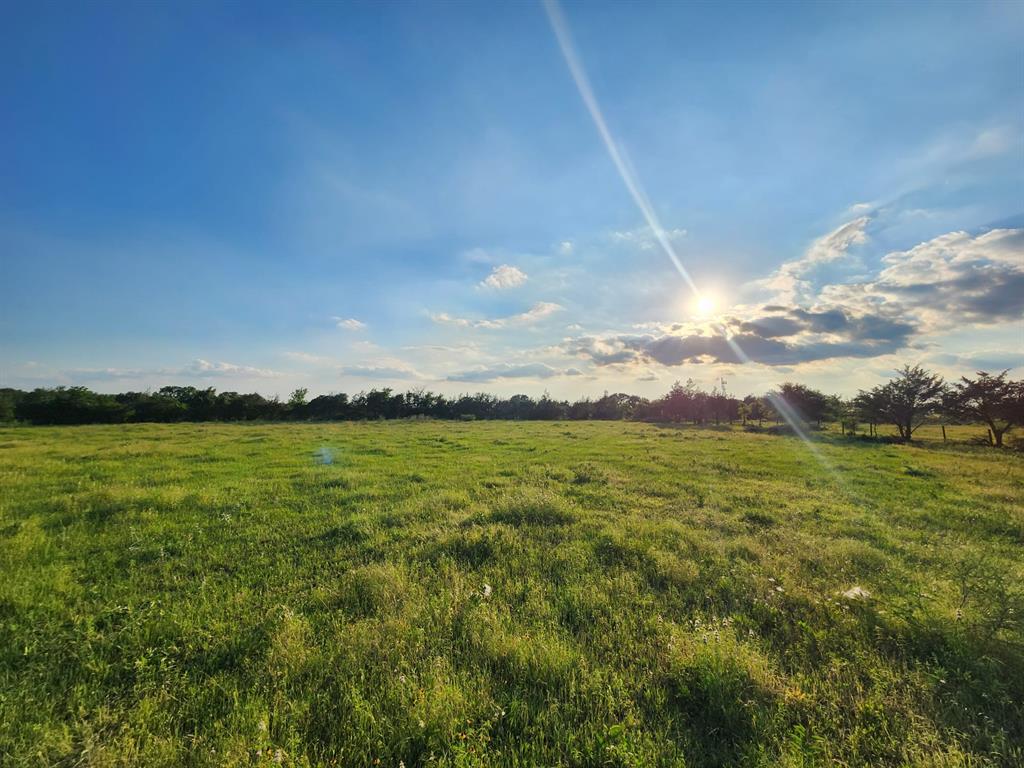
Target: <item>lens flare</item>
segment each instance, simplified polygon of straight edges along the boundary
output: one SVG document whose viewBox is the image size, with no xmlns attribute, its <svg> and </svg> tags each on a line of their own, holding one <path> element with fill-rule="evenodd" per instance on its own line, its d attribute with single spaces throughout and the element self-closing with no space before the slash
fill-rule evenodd
<svg viewBox="0 0 1024 768">
<path fill-rule="evenodd" d="M 715 297 L 707 294 L 703 294 L 698 297 L 695 303 L 696 314 L 700 317 L 707 317 L 714 313 L 718 307 L 718 303 Z"/>
<path fill-rule="evenodd" d="M 707 316 L 714 310 L 713 298 L 702 293 L 681 261 L 662 227 L 637 175 L 610 131 L 573 42 L 566 19 L 557 0 L 542 0 L 549 21 L 576 87 L 609 154 L 625 186 L 666 255 L 695 297 L 695 307 L 698 313 Z M 783 398 L 774 394 L 771 398 L 778 412 L 823 467 L 837 478 L 837 472 L 812 442 L 800 424 L 800 418 Z M 740 363 L 745 364 L 753 362 L 735 340 L 726 324 L 721 323 L 718 329 Z"/>
</svg>

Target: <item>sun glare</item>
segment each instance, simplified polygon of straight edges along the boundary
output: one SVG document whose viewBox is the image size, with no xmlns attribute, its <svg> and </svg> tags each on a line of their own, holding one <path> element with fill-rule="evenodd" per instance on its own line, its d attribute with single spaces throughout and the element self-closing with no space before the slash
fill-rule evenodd
<svg viewBox="0 0 1024 768">
<path fill-rule="evenodd" d="M 695 306 L 696 314 L 701 317 L 706 317 L 714 313 L 718 305 L 717 299 L 713 296 L 709 294 L 702 294 L 696 299 Z"/>
</svg>

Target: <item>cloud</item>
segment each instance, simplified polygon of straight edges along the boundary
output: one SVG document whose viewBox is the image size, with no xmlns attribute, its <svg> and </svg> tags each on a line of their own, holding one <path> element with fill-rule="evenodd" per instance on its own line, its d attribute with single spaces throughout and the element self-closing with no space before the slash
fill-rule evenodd
<svg viewBox="0 0 1024 768">
<path fill-rule="evenodd" d="M 962 354 L 945 353 L 933 355 L 928 362 L 955 368 L 960 371 L 982 371 L 995 372 L 1010 369 L 1024 368 L 1024 354 L 1019 350 L 1015 352 L 1000 350 L 984 350 Z"/>
<path fill-rule="evenodd" d="M 991 128 L 983 129 L 975 138 L 968 152 L 969 158 L 984 158 L 1003 154 L 1018 146 L 1020 137 L 1010 126 L 996 126 Z"/>
<path fill-rule="evenodd" d="M 503 264 L 494 268 L 490 275 L 481 282 L 479 286 L 496 290 L 502 290 L 517 287 L 526 282 L 527 276 L 524 272 L 514 266 Z"/>
<path fill-rule="evenodd" d="M 469 327 L 487 329 L 496 329 L 533 324 L 555 313 L 564 309 L 561 305 L 549 302 L 538 302 L 525 312 L 501 318 L 474 320 L 452 316 L 447 313 L 438 313 L 430 316 L 435 323 L 453 325 L 459 327 Z"/>
<path fill-rule="evenodd" d="M 543 363 L 532 363 L 523 365 L 501 364 L 489 367 L 484 367 L 453 374 L 447 377 L 449 381 L 475 382 L 487 382 L 502 379 L 509 379 L 530 378 L 545 379 L 560 376 L 575 376 L 582 375 L 581 371 L 576 368 L 558 369 Z"/>
<path fill-rule="evenodd" d="M 831 232 L 815 240 L 807 250 L 802 258 L 783 263 L 774 273 L 767 278 L 753 282 L 753 286 L 771 292 L 774 301 L 782 303 L 791 303 L 806 297 L 810 290 L 810 284 L 801 278 L 820 266 L 837 260 L 845 256 L 851 247 L 865 243 L 867 239 L 866 228 L 871 220 L 869 216 L 861 216 L 840 226 Z"/>
<path fill-rule="evenodd" d="M 365 323 L 354 318 L 342 318 L 336 316 L 332 318 L 335 321 L 338 328 L 347 331 L 360 331 L 364 330 L 368 327 Z"/>
<path fill-rule="evenodd" d="M 401 360 L 390 359 L 375 361 L 370 364 L 364 364 L 344 366 L 339 369 L 340 375 L 385 380 L 416 380 L 429 378 Z"/>
<path fill-rule="evenodd" d="M 825 286 L 803 306 L 779 302 L 735 309 L 710 326 L 645 324 L 646 333 L 590 335 L 568 340 L 562 350 L 600 366 L 654 363 L 672 367 L 686 363 L 739 363 L 735 344 L 754 362 L 777 367 L 838 358 L 867 358 L 893 353 L 917 343 L 928 334 L 967 326 L 1017 320 L 1024 316 L 1024 229 L 1001 229 L 974 236 L 964 232 L 951 232 L 904 251 L 890 253 L 882 259 L 883 268 L 872 281 Z M 799 275 L 812 264 L 830 260 L 861 239 L 866 219 L 847 224 L 817 241 L 804 258 L 784 266 L 777 274 Z"/>
<path fill-rule="evenodd" d="M 574 243 L 570 240 L 565 240 L 560 243 L 558 247 L 558 252 L 560 255 L 567 256 L 571 255 L 575 249 Z"/>
<path fill-rule="evenodd" d="M 826 336 L 810 332 L 813 321 L 803 322 L 793 316 L 781 318 L 785 332 L 774 329 L 767 335 L 752 331 L 742 332 L 689 332 L 614 336 L 606 338 L 585 338 L 575 340 L 566 347 L 567 352 L 589 359 L 599 366 L 644 363 L 656 363 L 666 366 L 676 366 L 686 363 L 743 363 L 736 346 L 753 362 L 768 365 L 791 365 L 818 360 L 847 357 L 872 357 L 897 351 L 908 343 L 913 327 L 899 322 L 868 316 L 844 318 L 843 328 Z"/>
<path fill-rule="evenodd" d="M 822 303 L 846 307 L 883 307 L 914 316 L 918 320 L 922 333 L 946 330 L 970 323 L 987 324 L 1020 319 L 1024 312 L 1024 229 L 997 229 L 975 236 L 962 231 L 947 233 L 905 251 L 889 253 L 882 260 L 884 267 L 874 281 L 826 286 L 819 292 Z"/>
<path fill-rule="evenodd" d="M 653 250 L 659 246 L 659 241 L 653 229 L 648 224 L 634 229 L 613 231 L 610 236 L 613 243 L 638 248 L 642 250 Z M 664 237 L 671 243 L 675 243 L 687 237 L 687 230 L 681 228 L 663 229 Z"/>
<path fill-rule="evenodd" d="M 184 366 L 149 369 L 102 368 L 98 369 L 74 369 L 66 371 L 66 375 L 73 380 L 101 381 L 127 379 L 131 380 L 157 377 L 200 378 L 277 378 L 284 374 L 273 370 L 224 362 L 213 362 L 202 359 L 196 359 Z"/>
<path fill-rule="evenodd" d="M 227 362 L 212 362 L 202 359 L 196 359 L 181 371 L 186 375 L 190 375 L 206 377 L 259 377 L 271 378 L 283 375 L 276 371 L 249 366 L 232 364 Z"/>
</svg>

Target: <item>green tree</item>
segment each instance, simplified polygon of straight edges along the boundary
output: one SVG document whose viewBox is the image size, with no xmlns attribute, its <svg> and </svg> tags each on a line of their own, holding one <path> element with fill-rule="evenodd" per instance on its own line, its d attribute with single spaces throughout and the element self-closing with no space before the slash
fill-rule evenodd
<svg viewBox="0 0 1024 768">
<path fill-rule="evenodd" d="M 1012 381 L 1007 378 L 1008 370 L 996 375 L 982 371 L 977 372 L 976 378 L 961 377 L 961 381 L 953 385 L 946 400 L 945 409 L 951 416 L 959 419 L 984 422 L 989 428 L 991 445 L 1002 448 L 1004 435 L 1016 426 L 1024 423 L 1024 381 Z"/>
<path fill-rule="evenodd" d="M 911 442 L 913 433 L 926 421 L 927 417 L 941 410 L 945 386 L 942 378 L 920 367 L 905 365 L 893 380 L 868 392 L 861 392 L 857 397 L 881 419 L 887 420 L 896 426 L 901 439 L 906 442 Z"/>
</svg>

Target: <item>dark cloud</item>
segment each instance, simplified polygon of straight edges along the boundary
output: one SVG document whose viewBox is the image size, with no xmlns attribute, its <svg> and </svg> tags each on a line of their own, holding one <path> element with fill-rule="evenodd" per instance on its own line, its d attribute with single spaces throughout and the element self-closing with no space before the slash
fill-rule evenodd
<svg viewBox="0 0 1024 768">
<path fill-rule="evenodd" d="M 808 330 L 821 333 L 833 333 L 841 331 L 849 324 L 849 317 L 842 309 L 834 309 L 822 311 L 812 311 L 799 308 L 790 310 L 789 315 L 802 322 L 802 330 Z"/>
<path fill-rule="evenodd" d="M 754 334 L 766 338 L 786 337 L 795 335 L 803 330 L 805 326 L 801 323 L 794 319 L 779 315 L 773 315 L 739 323 L 739 327 L 742 332 Z"/>
<path fill-rule="evenodd" d="M 906 346 L 916 330 L 914 325 L 904 320 L 879 314 L 855 314 L 839 309 L 815 311 L 791 308 L 784 314 L 766 314 L 770 307 L 763 307 L 756 320 L 732 322 L 738 332 L 727 338 L 723 333 L 708 334 L 697 332 L 615 336 L 610 338 L 584 337 L 573 341 L 566 347 L 569 353 L 587 357 L 598 365 L 644 362 L 656 362 L 666 366 L 705 362 L 737 364 L 744 362 L 744 358 L 767 365 L 793 365 L 805 362 L 843 357 L 870 357 L 893 352 Z"/>
<path fill-rule="evenodd" d="M 754 362 L 769 365 L 793 365 L 806 362 L 844 357 L 871 357 L 896 351 L 907 344 L 906 336 L 899 335 L 883 340 L 817 341 L 798 343 L 748 333 L 735 335 L 728 339 L 724 336 L 679 336 L 667 335 L 651 339 L 645 342 L 632 341 L 627 345 L 642 359 L 649 359 L 668 366 L 680 365 L 685 362 L 709 362 L 735 364 L 744 362 L 742 355 Z"/>
</svg>

